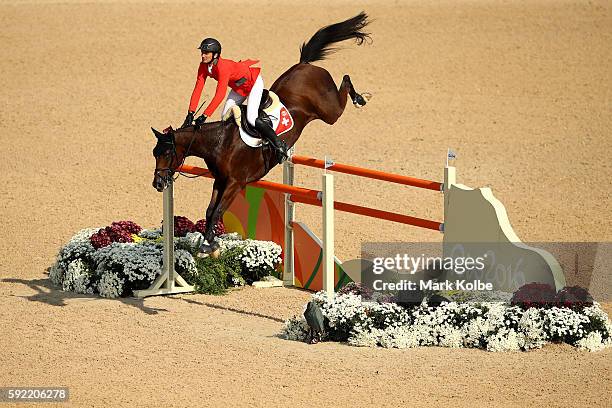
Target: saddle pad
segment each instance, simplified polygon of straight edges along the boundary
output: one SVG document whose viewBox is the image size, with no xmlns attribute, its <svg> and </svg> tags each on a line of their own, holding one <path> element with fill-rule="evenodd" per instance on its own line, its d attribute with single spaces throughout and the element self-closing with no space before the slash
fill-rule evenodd
<svg viewBox="0 0 612 408">
<path fill-rule="evenodd" d="M 292 129 L 294 125 L 293 119 L 289 111 L 282 103 L 277 95 L 271 91 L 269 91 L 270 98 L 272 99 L 272 104 L 263 111 L 268 115 L 272 122 L 272 126 L 278 137 Z M 260 147 L 268 142 L 262 139 L 253 137 L 246 133 L 241 126 L 241 112 L 239 106 L 234 105 L 228 113 L 223 119 L 226 120 L 232 115 L 239 129 L 241 138 L 249 147 Z"/>
</svg>

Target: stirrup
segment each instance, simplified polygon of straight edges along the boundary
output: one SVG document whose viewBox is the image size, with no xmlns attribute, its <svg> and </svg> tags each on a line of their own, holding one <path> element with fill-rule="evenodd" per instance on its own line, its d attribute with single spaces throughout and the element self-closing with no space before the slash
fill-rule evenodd
<svg viewBox="0 0 612 408">
<path fill-rule="evenodd" d="M 286 144 L 283 140 L 277 138 L 278 142 L 278 147 L 274 146 L 277 156 L 278 161 L 281 163 L 289 159 L 288 151 L 288 148 Z"/>
</svg>

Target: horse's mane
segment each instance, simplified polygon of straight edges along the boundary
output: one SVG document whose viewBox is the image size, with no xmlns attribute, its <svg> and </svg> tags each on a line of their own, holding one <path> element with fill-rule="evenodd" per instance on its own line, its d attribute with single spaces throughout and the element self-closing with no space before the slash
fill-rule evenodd
<svg viewBox="0 0 612 408">
<path fill-rule="evenodd" d="M 202 124 L 197 130 L 195 126 L 190 126 L 183 128 L 176 129 L 173 133 L 191 133 L 195 132 L 197 134 L 205 134 L 209 132 L 219 131 L 219 127 L 224 128 L 231 125 L 232 121 L 224 121 L 220 120 L 222 121 L 209 122 Z"/>
</svg>

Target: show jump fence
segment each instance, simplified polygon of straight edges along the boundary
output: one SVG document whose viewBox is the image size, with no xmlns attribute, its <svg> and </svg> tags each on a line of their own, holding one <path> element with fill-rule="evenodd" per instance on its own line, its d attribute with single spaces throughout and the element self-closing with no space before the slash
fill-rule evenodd
<svg viewBox="0 0 612 408">
<path fill-rule="evenodd" d="M 284 243 L 284 253 L 283 284 L 287 286 L 295 286 L 295 248 L 294 231 L 297 226 L 295 219 L 295 204 L 298 203 L 322 207 L 322 224 L 323 238 L 320 244 L 322 251 L 322 289 L 331 294 L 334 290 L 334 273 L 337 260 L 334 256 L 334 210 L 366 216 L 438 231 L 444 233 L 444 242 L 497 242 L 507 244 L 510 263 L 518 257 L 536 266 L 527 272 L 528 276 L 542 282 L 550 283 L 558 288 L 565 284 L 559 263 L 545 251 L 523 245 L 510 226 L 505 209 L 499 200 L 495 199 L 488 188 L 473 189 L 456 183 L 456 169 L 447 163 L 444 169 L 444 182 L 438 182 L 390 173 L 292 154 L 290 159 L 283 164 L 283 184 L 262 180 L 248 184 L 250 186 L 284 194 Z M 441 192 L 444 196 L 444 221 L 440 222 L 334 200 L 334 179 L 330 171 Z M 163 194 L 164 216 L 164 253 L 162 273 L 149 289 L 135 292 L 135 297 L 188 292 L 194 290 L 174 270 L 173 239 L 173 186 L 171 182 Z M 295 165 L 323 169 L 321 190 L 308 189 L 294 185 Z M 184 164 L 179 170 L 187 174 L 213 178 L 209 170 Z"/>
</svg>

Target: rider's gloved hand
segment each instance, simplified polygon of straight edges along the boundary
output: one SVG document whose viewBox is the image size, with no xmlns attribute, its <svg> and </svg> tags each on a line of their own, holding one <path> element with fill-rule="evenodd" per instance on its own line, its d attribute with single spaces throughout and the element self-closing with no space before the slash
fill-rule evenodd
<svg viewBox="0 0 612 408">
<path fill-rule="evenodd" d="M 181 127 L 182 128 L 189 126 L 192 124 L 194 117 L 194 113 L 190 111 L 189 111 Z"/>
<path fill-rule="evenodd" d="M 202 115 L 198 117 L 195 121 L 195 125 L 198 126 L 202 126 L 205 122 L 207 118 L 207 116 L 203 114 Z"/>
</svg>

